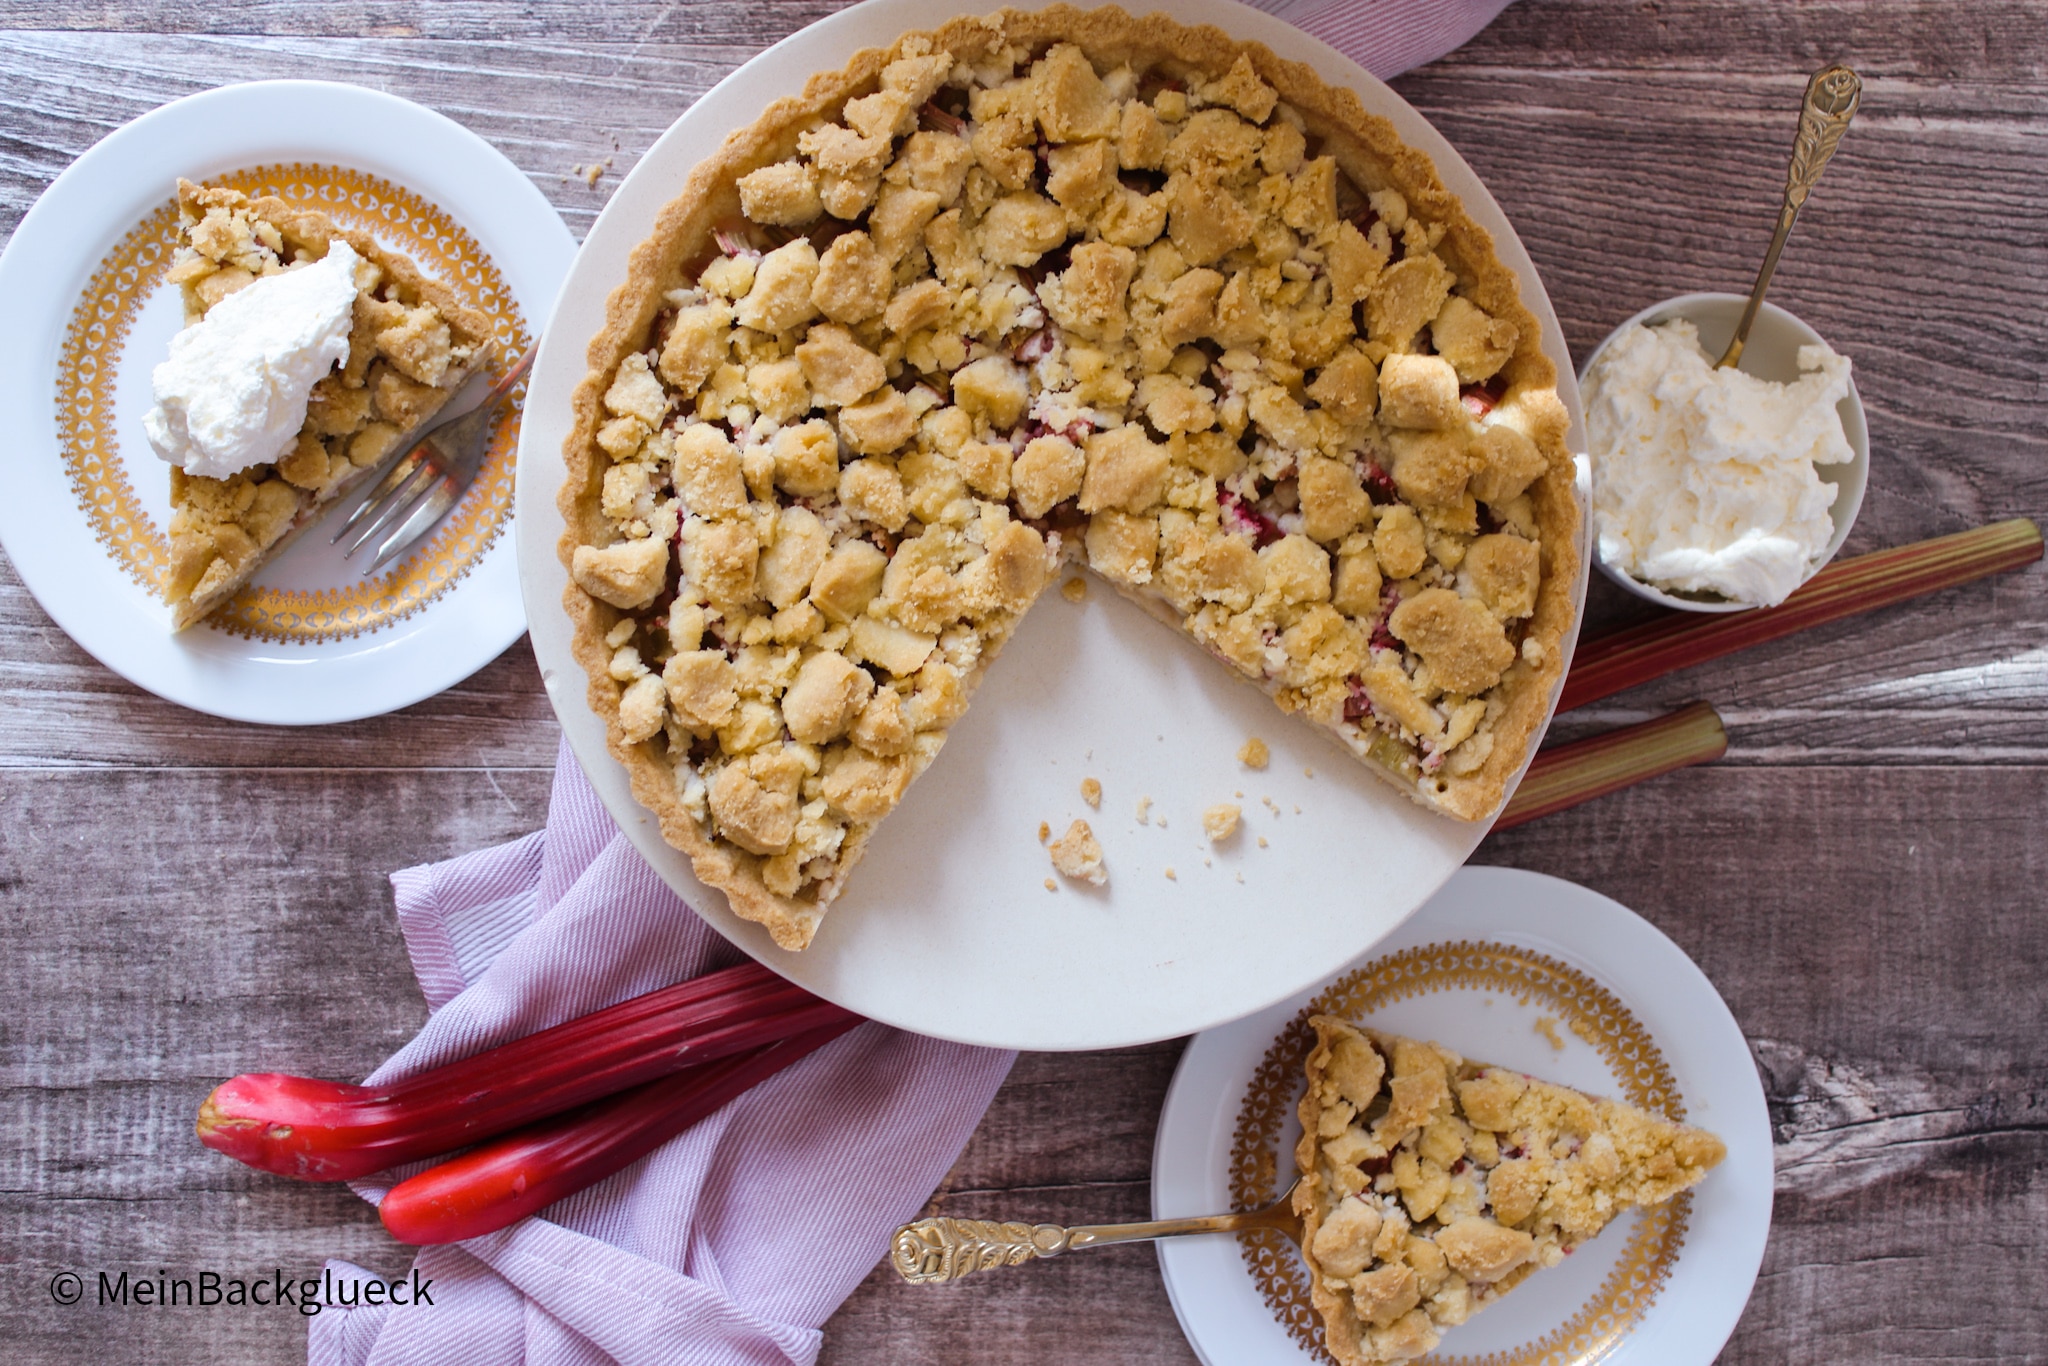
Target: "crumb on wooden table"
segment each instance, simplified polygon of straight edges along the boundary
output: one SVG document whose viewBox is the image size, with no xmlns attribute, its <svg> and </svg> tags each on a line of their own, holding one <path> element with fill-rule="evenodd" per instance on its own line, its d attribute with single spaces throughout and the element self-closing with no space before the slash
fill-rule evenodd
<svg viewBox="0 0 2048 1366">
<path fill-rule="evenodd" d="M 605 171 L 605 166 L 600 163 L 594 163 L 583 169 L 582 175 L 588 186 L 594 188 Z"/>
<path fill-rule="evenodd" d="M 1534 1032 L 1544 1038 L 1556 1052 L 1563 1052 L 1566 1045 L 1557 1028 L 1557 1021 L 1550 1016 L 1540 1016 L 1533 1025 Z"/>
<path fill-rule="evenodd" d="M 1218 803 L 1207 808 L 1202 814 L 1202 822 L 1205 833 L 1212 842 L 1220 842 L 1230 837 L 1238 829 L 1242 812 L 1239 806 L 1229 803 Z"/>
<path fill-rule="evenodd" d="M 1081 782 L 1080 789 L 1084 800 L 1091 808 L 1100 809 L 1103 791 L 1101 783 L 1093 777 L 1087 777 Z"/>
<path fill-rule="evenodd" d="M 1056 870 L 1064 876 L 1102 887 L 1108 879 L 1101 846 L 1086 821 L 1074 820 L 1064 835 L 1049 846 L 1050 857 Z"/>
<path fill-rule="evenodd" d="M 1246 766 L 1255 769 L 1264 769 L 1269 762 L 1270 752 L 1266 743 L 1258 736 L 1249 737 L 1237 753 L 1238 760 Z"/>
<path fill-rule="evenodd" d="M 1088 587 L 1086 580 L 1078 575 L 1064 580 L 1060 590 L 1062 597 L 1069 602 L 1080 603 L 1087 597 Z"/>
</svg>

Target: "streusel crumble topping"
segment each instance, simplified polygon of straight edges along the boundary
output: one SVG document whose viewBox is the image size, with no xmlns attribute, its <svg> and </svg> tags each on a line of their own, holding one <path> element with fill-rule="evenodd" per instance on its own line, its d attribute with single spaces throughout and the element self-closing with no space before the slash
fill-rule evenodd
<svg viewBox="0 0 2048 1366">
<path fill-rule="evenodd" d="M 1295 1210 L 1303 1215 L 1313 1301 L 1326 1322 L 1326 1346 L 1344 1366 L 1408 1360 L 1436 1347 L 1440 1328 L 1456 1325 L 1543 1267 L 1553 1266 L 1627 1208 L 1660 1204 L 1700 1181 L 1725 1156 L 1725 1145 L 1711 1133 L 1510 1071 L 1465 1060 L 1448 1049 L 1319 1016 L 1311 1020 L 1319 1042 L 1308 1060 Z"/>
<path fill-rule="evenodd" d="M 1570 500 L 1530 496 L 1561 457 L 1563 421 L 1545 361 L 1511 382 L 1508 362 L 1534 351 L 1525 310 L 1483 306 L 1445 232 L 1264 77 L 1246 49 L 1213 66 L 1017 36 L 1035 17 L 1010 14 L 903 39 L 837 112 L 797 127 L 736 181 L 736 210 L 670 281 L 641 344 L 601 373 L 602 530 L 564 548 L 577 589 L 613 610 L 606 674 L 617 684 L 617 741 L 664 756 L 724 886 L 754 878 L 781 907 L 742 909 L 800 947 L 873 828 L 933 757 L 987 664 L 1064 559 L 1082 561 L 1434 807 L 1470 819 L 1489 811 L 1505 774 L 1492 752 L 1515 686 L 1537 676 L 1542 648 L 1529 628 L 1549 565 L 1573 565 Z M 1100 10 L 1070 25 L 1147 24 Z M 1517 762 L 1530 725 L 1519 712 L 1509 739 Z"/>
</svg>

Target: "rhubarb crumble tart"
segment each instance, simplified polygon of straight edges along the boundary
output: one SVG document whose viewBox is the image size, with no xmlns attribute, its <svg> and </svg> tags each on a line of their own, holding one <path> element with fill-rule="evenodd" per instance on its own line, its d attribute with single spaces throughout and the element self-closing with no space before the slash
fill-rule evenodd
<svg viewBox="0 0 2048 1366">
<path fill-rule="evenodd" d="M 1429 164 L 1343 88 L 1215 29 L 1060 6 L 957 20 L 815 77 L 700 165 L 633 257 L 579 391 L 561 505 L 577 651 L 636 793 L 703 878 L 790 949 L 805 946 L 875 827 L 930 762 L 1016 623 L 1065 560 L 1085 564 L 1429 807 L 1467 821 L 1495 811 L 1546 715 L 1572 611 L 1578 516 L 1555 373 L 1511 273 Z"/>
<path fill-rule="evenodd" d="M 1658 1205 L 1698 1183 L 1726 1154 L 1721 1140 L 1705 1131 L 1510 1071 L 1467 1060 L 1447 1049 L 1318 1016 L 1310 1020 L 1318 1041 L 1308 1060 L 1294 1209 L 1304 1218 L 1303 1252 L 1329 1352 L 1343 1366 L 1410 1360 L 1438 1346 L 1440 1328 L 1457 1325 L 1541 1268 L 1554 1266 L 1626 1209 Z"/>
<path fill-rule="evenodd" d="M 179 181 L 180 242 L 168 278 L 181 288 L 188 328 L 201 323 L 219 304 L 249 286 L 326 259 L 334 243 L 345 243 L 354 251 L 352 316 L 344 320 L 345 352 L 305 393 L 305 421 L 283 452 L 217 478 L 171 467 L 171 566 L 164 590 L 179 631 L 211 614 L 333 502 L 365 480 L 404 437 L 430 419 L 490 356 L 489 322 L 406 259 L 317 212 L 271 197 L 251 199 L 236 190 Z"/>
</svg>

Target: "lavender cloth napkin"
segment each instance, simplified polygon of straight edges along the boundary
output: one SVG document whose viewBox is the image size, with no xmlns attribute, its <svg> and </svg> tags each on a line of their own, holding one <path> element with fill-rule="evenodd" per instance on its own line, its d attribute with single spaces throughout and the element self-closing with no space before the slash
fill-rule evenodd
<svg viewBox="0 0 2048 1366">
<path fill-rule="evenodd" d="M 804 1366 L 820 1351 L 820 1325 L 884 1254 L 891 1230 L 914 1215 L 950 1167 L 1009 1069 L 1014 1053 L 954 1045 L 868 1023 L 793 1066 L 630 1168 L 500 1233 L 418 1254 L 417 1277 L 430 1280 L 431 1306 L 326 1308 L 308 1323 L 313 1366 L 684 1363 Z M 547 829 L 517 842 L 393 875 L 399 920 L 432 1017 L 419 1035 L 371 1077 L 372 1084 L 471 1053 L 655 988 L 744 960 L 666 887 L 620 834 L 565 746 L 559 755 Z M 338 1300 L 358 1300 L 367 1273 L 344 1262 L 329 1262 Z M 374 1201 L 388 1186 L 366 1181 L 355 1188 Z"/>
<path fill-rule="evenodd" d="M 820 1327 L 886 1251 L 890 1231 L 917 1212 L 957 1157 L 1015 1059 L 1009 1052 L 953 1045 L 868 1023 L 793 1066 L 626 1170 L 504 1231 L 459 1245 L 421 1250 L 414 1278 L 431 1282 L 432 1305 L 328 1307 L 308 1321 L 311 1366 L 601 1366 L 605 1365 L 810 1366 L 822 1346 Z M 398 918 L 432 1017 L 418 1036 L 368 1079 L 373 1083 L 409 1074 L 741 959 L 667 887 L 621 836 L 565 745 L 560 752 L 547 829 L 510 844 L 392 875 Z M 1253 0 L 1387 77 L 1460 46 L 1510 0 Z M 344 1261 L 327 1263 L 340 1299 L 361 1302 L 369 1274 Z M 388 1186 L 365 1181 L 355 1189 L 374 1202 Z"/>
</svg>

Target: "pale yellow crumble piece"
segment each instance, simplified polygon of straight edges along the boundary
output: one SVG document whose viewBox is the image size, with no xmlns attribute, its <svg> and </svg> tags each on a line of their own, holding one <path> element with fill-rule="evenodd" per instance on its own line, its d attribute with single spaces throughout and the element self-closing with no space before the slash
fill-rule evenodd
<svg viewBox="0 0 2048 1366">
<path fill-rule="evenodd" d="M 1068 579 L 1061 585 L 1061 594 L 1068 602 L 1079 603 L 1086 599 L 1088 591 L 1086 580 L 1077 576 Z"/>
<path fill-rule="evenodd" d="M 1140 825 L 1149 823 L 1149 813 L 1154 801 L 1148 796 L 1142 796 L 1137 800 L 1136 817 Z"/>
<path fill-rule="evenodd" d="M 1206 834 L 1212 842 L 1221 842 L 1234 834 L 1239 827 L 1242 808 L 1230 803 L 1219 803 L 1206 808 L 1201 820 Z"/>
<path fill-rule="evenodd" d="M 1080 786 L 1081 794 L 1084 800 L 1091 808 L 1100 809 L 1102 800 L 1103 791 L 1101 783 L 1093 777 L 1088 777 L 1083 780 Z"/>
<path fill-rule="evenodd" d="M 1547 1016 L 1541 1016 L 1534 1022 L 1533 1031 L 1546 1040 L 1555 1052 L 1563 1052 L 1566 1045 L 1557 1028 L 1557 1020 Z"/>
<path fill-rule="evenodd" d="M 1049 892 L 1057 892 L 1057 885 L 1053 878 L 1046 878 L 1044 883 L 1045 889 Z"/>
<path fill-rule="evenodd" d="M 1269 847 L 1267 838 L 1263 836 L 1258 836 L 1257 841 L 1258 847 L 1265 848 Z"/>
<path fill-rule="evenodd" d="M 1050 838 L 1050 826 L 1048 822 L 1041 821 L 1038 830 L 1038 839 L 1041 844 L 1046 843 Z"/>
<path fill-rule="evenodd" d="M 1103 850 L 1086 821 L 1075 820 L 1061 838 L 1050 845 L 1049 852 L 1055 869 L 1064 876 L 1099 886 L 1105 885 L 1108 877 L 1103 861 Z"/>
<path fill-rule="evenodd" d="M 1164 871 L 1164 876 L 1169 880 L 1173 880 L 1177 881 L 1177 873 L 1173 866 L 1167 866 Z"/>
<path fill-rule="evenodd" d="M 1243 765 L 1255 769 L 1265 769 L 1270 759 L 1270 749 L 1260 737 L 1249 737 L 1236 756 Z"/>
</svg>

